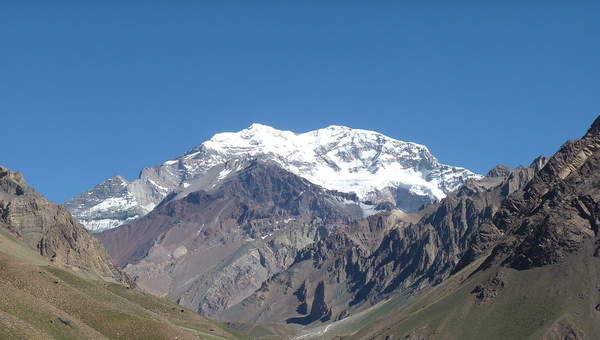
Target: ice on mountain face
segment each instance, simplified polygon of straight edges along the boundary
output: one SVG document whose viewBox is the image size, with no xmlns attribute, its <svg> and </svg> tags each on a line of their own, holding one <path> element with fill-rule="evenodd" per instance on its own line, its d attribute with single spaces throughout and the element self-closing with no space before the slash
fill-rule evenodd
<svg viewBox="0 0 600 340">
<path fill-rule="evenodd" d="M 360 206 L 363 212 L 363 217 L 365 217 L 365 218 L 375 214 L 378 212 L 375 208 L 376 206 L 363 203 L 360 203 Z"/>
<path fill-rule="evenodd" d="M 139 195 L 138 185 L 134 182 L 130 183 L 119 176 L 114 176 L 85 193 L 65 203 L 65 207 L 89 230 L 95 232 L 116 227 L 123 224 L 134 220 L 152 210 L 155 205 L 144 200 L 143 195 Z"/>
<path fill-rule="evenodd" d="M 125 197 L 111 197 L 106 199 L 89 209 L 89 212 L 95 212 L 104 211 L 108 209 L 112 209 L 116 208 L 122 210 L 137 206 L 137 203 L 133 197 L 134 196 L 127 196 Z"/>
<path fill-rule="evenodd" d="M 252 124 L 249 128 L 236 132 L 218 133 L 208 140 L 177 158 L 169 160 L 157 166 L 143 169 L 138 180 L 128 183 L 121 178 L 114 179 L 135 201 L 108 201 L 106 214 L 94 215 L 93 220 L 103 221 L 107 219 L 126 221 L 133 216 L 132 205 L 137 204 L 136 213 L 141 216 L 157 204 L 171 192 L 195 190 L 194 180 L 209 175 L 209 170 L 237 159 L 247 157 L 273 162 L 285 169 L 325 188 L 345 192 L 354 192 L 363 201 L 390 201 L 408 211 L 416 209 L 427 201 L 440 200 L 448 193 L 458 188 L 466 179 L 481 177 L 463 168 L 440 164 L 425 146 L 393 139 L 376 132 L 339 126 L 333 126 L 304 133 L 278 130 L 262 124 Z M 98 200 L 107 200 L 124 194 L 108 193 L 101 188 L 93 188 L 92 194 L 82 195 L 66 204 L 76 217 L 81 219 L 93 212 Z M 239 168 L 224 167 L 218 169 L 210 180 L 202 179 L 213 187 Z M 75 209 L 69 204 L 75 200 L 84 206 Z"/>
<path fill-rule="evenodd" d="M 395 140 L 376 132 L 336 126 L 300 134 L 278 130 L 259 124 L 254 124 L 249 128 L 236 133 L 220 133 L 192 150 L 184 157 L 186 163 L 190 163 L 186 168 L 201 171 L 233 157 L 247 155 L 265 158 L 276 162 L 284 168 L 313 182 L 326 188 L 346 192 L 354 192 L 361 198 L 366 198 L 371 193 L 389 186 L 404 186 L 410 188 L 411 192 L 417 195 L 425 195 L 438 201 L 463 182 L 465 178 L 478 176 L 462 168 L 445 166 L 439 163 L 426 147 L 418 144 Z"/>
<path fill-rule="evenodd" d="M 219 173 L 218 178 L 220 180 L 225 178 L 230 172 L 231 174 L 231 169 L 225 169 L 223 170 Z"/>
<path fill-rule="evenodd" d="M 136 215 L 123 220 L 119 219 L 106 219 L 92 220 L 86 221 L 84 225 L 89 231 L 94 232 L 99 232 L 105 230 L 111 229 L 130 222 L 138 218 L 140 216 Z"/>
</svg>

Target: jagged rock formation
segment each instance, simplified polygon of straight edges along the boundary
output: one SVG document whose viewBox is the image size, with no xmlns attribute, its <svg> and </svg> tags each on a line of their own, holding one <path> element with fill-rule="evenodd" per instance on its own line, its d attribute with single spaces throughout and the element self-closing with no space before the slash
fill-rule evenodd
<svg viewBox="0 0 600 340">
<path fill-rule="evenodd" d="M 546 160 L 539 157 L 530 166 L 513 169 L 503 166 L 496 167 L 483 179 L 469 181 L 457 191 L 449 195 L 440 202 L 429 205 L 417 215 L 409 215 L 398 212 L 377 214 L 368 218 L 368 222 L 356 223 L 350 228 L 338 230 L 301 251 L 291 267 L 268 280 L 262 288 L 236 306 L 231 307 L 218 316 L 225 320 L 241 320 L 247 322 L 270 322 L 275 321 L 305 324 L 309 322 L 339 320 L 359 310 L 372 305 L 400 291 L 411 292 L 440 283 L 451 274 L 469 249 L 473 253 L 482 252 L 482 248 L 469 248 L 474 239 L 497 239 L 501 233 L 489 222 L 500 207 L 503 199 L 515 191 L 522 189 Z M 309 302 L 322 291 L 324 295 L 319 301 L 317 314 L 313 313 Z"/>
<path fill-rule="evenodd" d="M 118 175 L 69 201 L 64 204 L 89 230 L 100 231 L 130 222 L 146 214 L 171 193 L 196 191 L 214 186 L 230 172 L 240 170 L 235 166 L 239 159 L 257 159 L 275 163 L 284 169 L 325 188 L 342 192 L 355 193 L 361 201 L 370 201 L 376 204 L 389 204 L 408 212 L 416 211 L 424 204 L 441 199 L 461 185 L 467 179 L 481 177 L 465 169 L 441 164 L 423 145 L 395 140 L 375 132 L 338 126 L 298 134 L 288 131 L 283 131 L 259 124 L 255 124 L 237 133 L 221 133 L 174 159 L 153 167 L 142 169 L 138 180 L 128 182 Z"/>
<path fill-rule="evenodd" d="M 381 242 L 387 229 L 407 222 L 411 217 L 398 211 L 393 212 L 385 212 L 357 221 L 346 227 L 333 230 L 324 237 L 310 245 L 298 253 L 294 261 L 288 269 L 268 279 L 260 289 L 237 305 L 231 307 L 217 316 L 223 320 L 253 323 L 260 322 L 285 322 L 305 325 L 335 320 L 348 314 L 348 303 L 354 299 L 351 287 L 354 273 L 360 270 L 358 261 L 368 258 Z"/>
<path fill-rule="evenodd" d="M 128 282 L 127 276 L 114 266 L 110 258 L 97 239 L 88 234 L 84 227 L 73 218 L 66 209 L 50 202 L 26 184 L 22 175 L 0 166 L 0 228 L 10 232 L 33 248 L 41 255 L 49 259 L 57 265 L 83 270 L 100 276 L 106 279 L 122 282 Z"/>
<path fill-rule="evenodd" d="M 554 339 L 595 339 L 600 333 L 600 316 L 598 312 L 600 268 L 598 224 L 600 219 L 600 118 L 599 116 L 581 139 L 566 142 L 548 161 L 540 160 L 533 166 L 538 170 L 527 184 L 508 195 L 491 218 L 474 233 L 467 251 L 454 271 L 455 275 L 445 280 L 445 284 L 432 290 L 414 303 L 407 306 L 352 337 L 358 339 L 377 339 L 404 338 L 414 335 L 429 339 L 527 338 Z M 503 174 L 506 169 L 496 169 L 493 174 Z"/>
<path fill-rule="evenodd" d="M 597 237 L 600 220 L 600 177 L 596 174 L 600 166 L 600 117 L 595 122 L 583 138 L 566 142 L 556 154 L 549 160 L 547 165 L 537 173 L 524 190 L 516 193 L 503 202 L 502 209 L 494 218 L 494 223 L 502 233 L 511 235 L 495 247 L 492 257 L 496 258 L 508 255 L 505 264 L 518 269 L 524 269 L 556 263 L 581 247 L 584 242 Z"/>
<path fill-rule="evenodd" d="M 324 237 L 333 229 L 342 227 L 364 216 L 364 204 L 359 203 L 355 195 L 326 190 L 273 164 L 252 160 L 240 165 L 241 169 L 227 174 L 217 186 L 183 195 L 173 194 L 146 216 L 130 224 L 97 234 L 111 255 L 136 281 L 141 287 L 155 294 L 168 297 L 207 315 L 213 315 L 238 302 L 258 289 L 266 279 L 290 266 L 300 250 Z"/>
</svg>

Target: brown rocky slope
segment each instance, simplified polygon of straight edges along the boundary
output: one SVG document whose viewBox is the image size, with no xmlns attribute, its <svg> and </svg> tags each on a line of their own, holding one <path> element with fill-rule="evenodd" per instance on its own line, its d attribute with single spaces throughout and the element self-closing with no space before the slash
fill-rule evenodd
<svg viewBox="0 0 600 340">
<path fill-rule="evenodd" d="M 451 194 L 440 202 L 427 206 L 418 214 L 409 215 L 398 212 L 384 212 L 335 231 L 326 238 L 309 245 L 298 254 L 294 263 L 286 270 L 269 279 L 260 289 L 239 304 L 232 306 L 218 315 L 222 320 L 252 322 L 281 322 L 316 325 L 342 319 L 388 298 L 400 292 L 411 294 L 440 283 L 444 280 L 457 268 L 467 252 L 477 254 L 484 250 L 484 246 L 469 248 L 474 239 L 493 240 L 500 236 L 500 232 L 491 222 L 494 215 L 500 208 L 502 200 L 515 191 L 522 189 L 545 162 L 545 158 L 538 158 L 530 166 L 513 169 L 503 166 L 496 167 L 483 179 L 469 181 L 456 192 Z"/>
<path fill-rule="evenodd" d="M 407 306 L 379 320 L 352 337 L 359 339 L 482 339 L 596 339 L 600 334 L 600 257 L 598 227 L 600 219 L 600 116 L 581 139 L 566 142 L 524 188 L 508 196 L 490 222 L 490 229 L 497 230 L 494 237 L 483 237 L 479 231 L 475 236 L 467 256 L 463 257 L 460 269 L 444 283 Z"/>
<path fill-rule="evenodd" d="M 36 250 L 41 255 L 51 260 L 54 264 L 70 268 L 74 268 L 98 275 L 103 278 L 120 282 L 128 282 L 128 277 L 112 263 L 112 261 L 98 240 L 91 236 L 68 212 L 65 208 L 50 202 L 25 183 L 23 175 L 0 166 L 0 228 L 7 230 Z"/>
<path fill-rule="evenodd" d="M 289 267 L 300 250 L 329 234 L 333 229 L 347 225 L 364 215 L 355 195 L 326 190 L 273 164 L 250 159 L 240 170 L 233 171 L 216 186 L 182 195 L 169 197 L 150 213 L 137 221 L 97 235 L 111 254 L 141 287 L 154 294 L 170 298 L 205 315 L 213 315 L 238 302 L 254 292 L 271 276 Z"/>
<path fill-rule="evenodd" d="M 52 204 L 27 185 L 19 173 L 0 167 L 0 290 L 0 339 L 211 339 L 244 339 L 245 337 L 178 305 L 165 299 L 161 299 L 132 288 L 127 276 L 114 266 L 98 241 L 87 233 L 62 207 Z"/>
</svg>

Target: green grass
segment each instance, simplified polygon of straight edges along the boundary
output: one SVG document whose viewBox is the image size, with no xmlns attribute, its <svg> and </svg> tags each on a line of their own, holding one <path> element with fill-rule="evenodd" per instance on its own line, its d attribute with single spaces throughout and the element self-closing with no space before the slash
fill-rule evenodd
<svg viewBox="0 0 600 340">
<path fill-rule="evenodd" d="M 557 317 L 560 311 L 560 305 L 543 299 L 532 299 L 526 300 L 519 292 L 506 291 L 507 296 L 498 299 L 493 304 L 476 305 L 470 294 L 472 286 L 468 285 L 430 307 L 417 312 L 395 331 L 397 335 L 409 333 L 412 329 L 422 329 L 432 337 L 442 333 L 446 336 L 451 336 L 458 339 L 525 339 L 529 337 L 551 320 Z"/>
</svg>

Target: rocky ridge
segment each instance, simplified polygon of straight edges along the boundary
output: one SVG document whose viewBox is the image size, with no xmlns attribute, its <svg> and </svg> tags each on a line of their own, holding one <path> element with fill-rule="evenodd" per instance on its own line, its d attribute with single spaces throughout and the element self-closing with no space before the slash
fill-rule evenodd
<svg viewBox="0 0 600 340">
<path fill-rule="evenodd" d="M 283 322 L 305 324 L 328 322 L 341 319 L 400 292 L 413 293 L 444 281 L 460 263 L 474 238 L 497 238 L 496 229 L 491 227 L 490 221 L 499 209 L 504 198 L 524 187 L 546 160 L 539 157 L 530 166 L 513 169 L 503 166 L 496 167 L 484 179 L 467 181 L 462 187 L 439 202 L 428 206 L 418 214 L 409 215 L 398 211 L 381 213 L 371 216 L 366 221 L 354 223 L 352 228 L 339 229 L 301 251 L 292 265 L 286 270 L 269 279 L 259 290 L 237 305 L 232 306 L 217 316 L 224 320 L 241 320 L 247 322 Z"/>
<path fill-rule="evenodd" d="M 502 208 L 494 218 L 493 222 L 503 234 L 509 235 L 496 245 L 488 263 L 494 258 L 508 257 L 504 260 L 506 265 L 519 269 L 538 267 L 556 263 L 581 248 L 582 244 L 597 237 L 600 220 L 600 179 L 595 173 L 600 167 L 600 116 L 581 139 L 566 142 L 561 148 L 533 178 L 523 190 L 515 193 L 503 202 Z"/>
<path fill-rule="evenodd" d="M 37 251 L 40 255 L 49 259 L 56 265 L 85 271 L 99 276 L 107 280 L 129 283 L 129 279 L 124 273 L 114 266 L 110 258 L 97 239 L 90 235 L 81 224 L 76 221 L 65 208 L 51 203 L 33 189 L 28 186 L 21 174 L 0 166 L 0 228 L 8 231 Z"/>
<path fill-rule="evenodd" d="M 567 142 L 548 160 L 540 159 L 533 165 L 537 170 L 526 184 L 504 198 L 494 214 L 473 235 L 466 251 L 453 271 L 454 275 L 444 280 L 445 284 L 433 289 L 414 304 L 406 306 L 379 323 L 352 336 L 357 339 L 383 339 L 416 337 L 426 339 L 457 339 L 498 338 L 582 339 L 595 338 L 600 332 L 598 306 L 600 295 L 598 288 L 600 248 L 598 229 L 600 205 L 600 122 L 599 116 L 582 138 Z M 497 169 L 494 174 L 504 173 L 505 169 Z"/>
</svg>

